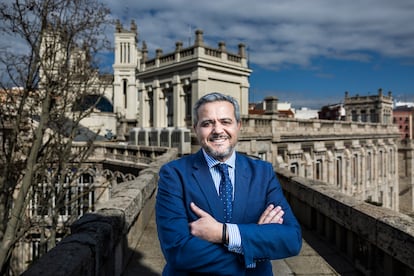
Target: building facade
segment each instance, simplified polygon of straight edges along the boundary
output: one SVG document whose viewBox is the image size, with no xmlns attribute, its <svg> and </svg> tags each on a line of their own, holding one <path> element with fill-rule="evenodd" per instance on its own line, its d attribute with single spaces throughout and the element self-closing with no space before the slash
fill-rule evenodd
<svg viewBox="0 0 414 276">
<path fill-rule="evenodd" d="M 234 54 L 227 51 L 225 43 L 221 41 L 215 49 L 204 44 L 202 30 L 196 30 L 194 44 L 189 47 L 183 47 L 183 42 L 176 42 L 175 52 L 164 54 L 162 49 L 157 49 L 154 58 L 148 58 L 148 50 L 144 42 L 142 48 L 138 48 L 138 34 L 136 25 L 133 21 L 129 30 L 125 29 L 118 21 L 116 26 L 115 39 L 114 83 L 113 88 L 114 109 L 124 125 L 124 131 L 132 127 L 154 128 L 177 127 L 192 127 L 192 106 L 199 97 L 211 92 L 220 92 L 231 95 L 239 101 L 241 114 L 248 114 L 248 100 L 249 78 L 251 71 L 248 67 L 247 60 L 246 47 L 242 44 L 238 44 L 238 53 Z"/>
<path fill-rule="evenodd" d="M 388 91 L 388 96 L 383 95 L 382 89 L 379 89 L 377 95 L 359 96 L 350 97 L 348 92 L 345 92 L 344 106 L 346 115 L 346 121 L 361 122 L 388 124 L 392 124 L 392 116 L 393 104 L 392 93 Z"/>
<path fill-rule="evenodd" d="M 398 106 L 394 108 L 393 113 L 393 121 L 398 127 L 401 134 L 401 139 L 413 139 L 413 121 L 414 107 L 402 106 Z"/>
<path fill-rule="evenodd" d="M 322 107 L 320 111 L 318 111 L 318 118 L 324 120 L 345 120 L 345 110 L 343 106 L 343 104 L 334 104 L 332 105 L 327 105 Z"/>
<path fill-rule="evenodd" d="M 296 175 L 323 182 L 335 187 L 341 192 L 367 202 L 399 211 L 399 167 L 398 150 L 399 132 L 393 124 L 385 125 L 338 121 L 304 120 L 289 118 L 282 118 L 270 115 L 251 115 L 243 119 L 243 126 L 237 150 L 255 156 L 273 163 L 276 168 L 283 168 L 289 170 Z"/>
</svg>

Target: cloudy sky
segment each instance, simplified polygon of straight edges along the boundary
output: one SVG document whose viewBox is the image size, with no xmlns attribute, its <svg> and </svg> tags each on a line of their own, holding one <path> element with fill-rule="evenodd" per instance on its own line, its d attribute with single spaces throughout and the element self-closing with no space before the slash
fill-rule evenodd
<svg viewBox="0 0 414 276">
<path fill-rule="evenodd" d="M 111 9 L 113 17 L 120 20 L 128 29 L 131 19 L 135 20 L 138 27 L 140 41 L 145 41 L 149 49 L 149 55 L 153 56 L 156 48 L 162 48 L 164 53 L 174 51 L 175 41 L 182 41 L 185 46 L 194 41 L 194 30 L 199 29 L 203 30 L 205 43 L 216 48 L 219 41 L 225 41 L 228 50 L 237 52 L 237 44 L 242 43 L 247 44 L 250 63 L 253 72 L 250 78 L 250 101 L 261 101 L 265 96 L 274 95 L 282 102 L 287 101 L 298 107 L 304 106 L 317 108 L 321 105 L 342 102 L 346 90 L 352 95 L 375 95 L 380 87 L 385 92 L 392 91 L 394 97 L 402 101 L 414 101 L 414 0 L 406 0 L 236 0 L 205 1 L 189 0 L 126 0 L 120 1 L 104 0 Z"/>
</svg>

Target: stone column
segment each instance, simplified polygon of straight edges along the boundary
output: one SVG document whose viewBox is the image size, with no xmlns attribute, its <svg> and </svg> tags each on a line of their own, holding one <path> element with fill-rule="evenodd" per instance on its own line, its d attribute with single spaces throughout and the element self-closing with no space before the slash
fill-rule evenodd
<svg viewBox="0 0 414 276">
<path fill-rule="evenodd" d="M 342 190 L 345 194 L 352 195 L 352 181 L 351 168 L 352 156 L 348 149 L 344 151 L 343 160 L 344 164 L 343 165 L 343 171 L 344 173 Z"/>
<path fill-rule="evenodd" d="M 142 127 L 149 127 L 149 121 L 150 115 L 149 117 L 150 108 L 149 106 L 150 102 L 148 96 L 148 92 L 146 86 L 145 88 L 145 84 L 143 84 L 141 88 L 141 90 L 139 94 L 139 111 L 140 109 L 139 123 L 138 125 Z"/>
<path fill-rule="evenodd" d="M 138 107 L 137 109 L 138 101 L 137 89 L 135 83 L 135 82 L 136 81 L 131 78 L 128 82 L 127 91 L 127 96 L 126 119 L 137 119 L 137 113 Z"/>
<path fill-rule="evenodd" d="M 360 179 L 362 192 L 361 194 L 363 199 L 365 200 L 366 198 L 366 191 L 368 190 L 367 183 L 368 183 L 366 171 L 366 159 L 367 157 L 366 150 L 364 147 L 361 151 L 360 158 L 360 171 L 361 181 Z"/>
<path fill-rule="evenodd" d="M 243 77 L 243 79 L 240 85 L 240 99 L 239 103 L 240 107 L 240 113 L 244 115 L 248 115 L 248 107 L 249 101 L 248 97 L 249 91 L 249 82 L 247 77 Z"/>
<path fill-rule="evenodd" d="M 174 108 L 173 121 L 173 125 L 177 127 L 185 127 L 185 101 L 183 88 L 179 75 L 175 75 L 172 80 L 173 84 L 173 95 L 174 103 L 173 110 Z"/>
<path fill-rule="evenodd" d="M 206 94 L 207 94 L 207 82 L 208 78 L 206 69 L 204 68 L 198 67 L 192 74 L 191 78 L 192 84 L 191 90 L 192 92 L 192 106 L 194 106 L 195 102 L 201 97 Z"/>
<path fill-rule="evenodd" d="M 163 127 L 165 126 L 164 122 L 166 118 L 165 109 L 165 101 L 163 93 L 158 80 L 153 81 L 153 106 L 154 104 L 153 111 L 153 119 L 154 117 L 153 127 Z"/>
</svg>

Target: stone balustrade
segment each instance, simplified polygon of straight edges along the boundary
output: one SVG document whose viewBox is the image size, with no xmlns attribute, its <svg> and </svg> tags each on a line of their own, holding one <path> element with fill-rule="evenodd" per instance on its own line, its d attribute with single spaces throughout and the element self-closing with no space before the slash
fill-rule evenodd
<svg viewBox="0 0 414 276">
<path fill-rule="evenodd" d="M 293 210 L 302 226 L 315 232 L 328 244 L 340 254 L 346 256 L 363 275 L 414 275 L 414 222 L 412 218 L 403 214 L 384 208 L 372 205 L 341 193 L 334 187 L 321 182 L 295 176 L 287 171 L 281 171 L 277 174 Z"/>
<path fill-rule="evenodd" d="M 125 166 L 132 166 L 136 167 L 140 169 L 148 167 L 150 163 L 152 163 L 155 158 L 162 155 L 167 152 L 169 148 L 163 147 L 142 146 L 127 144 L 129 143 L 118 143 L 118 144 L 110 142 L 95 142 L 94 147 L 93 154 L 91 154 L 88 160 L 91 162 L 109 162 L 118 163 Z M 88 146 L 86 142 L 78 142 L 74 143 L 73 150 L 80 152 L 83 147 Z"/>
<path fill-rule="evenodd" d="M 291 138 L 299 139 L 297 138 L 302 136 L 297 134 L 303 133 L 303 136 L 326 136 L 332 139 L 337 139 L 338 136 L 344 136 L 349 135 L 362 137 L 367 135 L 369 136 L 375 133 L 376 137 L 382 136 L 387 137 L 395 137 L 399 133 L 396 125 L 390 124 L 367 123 L 363 123 L 347 121 L 339 121 L 312 119 L 282 118 L 272 115 L 251 115 L 242 117 L 242 135 L 247 135 L 250 133 L 256 136 L 258 132 L 265 136 L 278 137 L 283 140 L 288 140 Z"/>
<path fill-rule="evenodd" d="M 239 64 L 244 67 L 248 66 L 247 65 L 246 57 L 240 54 L 233 54 L 229 53 L 225 50 L 212 48 L 206 46 L 202 46 L 203 50 L 199 51 L 197 47 L 181 48 L 175 52 L 162 55 L 161 54 L 155 58 L 146 60 L 142 69 L 144 71 L 156 69 L 163 67 L 171 66 L 172 64 L 188 60 L 201 58 L 209 60 L 213 62 L 219 61 L 225 63 L 229 65 Z M 239 44 L 239 52 L 242 48 L 244 52 L 244 46 Z"/>
</svg>

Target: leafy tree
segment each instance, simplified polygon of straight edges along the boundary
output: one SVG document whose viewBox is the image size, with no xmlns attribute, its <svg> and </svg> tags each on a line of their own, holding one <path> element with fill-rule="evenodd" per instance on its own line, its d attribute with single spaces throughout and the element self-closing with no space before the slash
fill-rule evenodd
<svg viewBox="0 0 414 276">
<path fill-rule="evenodd" d="M 94 108 L 73 111 L 75 106 L 90 94 L 101 95 L 105 88 L 97 68 L 97 53 L 107 49 L 109 44 L 105 34 L 105 27 L 109 26 L 109 10 L 97 0 L 3 0 L 0 4 L 0 33 L 2 38 L 6 38 L 0 46 L 0 254 L 1 275 L 8 269 L 14 247 L 21 238 L 36 230 L 47 244 L 52 246 L 56 241 L 56 233 L 59 228 L 59 216 L 63 209 L 79 201 L 82 195 L 76 195 L 68 200 L 68 189 L 76 183 L 82 173 L 81 167 L 92 148 L 92 143 L 95 136 L 91 135 L 86 145 L 76 152 L 73 151 L 73 143 L 81 128 L 81 120 L 90 114 Z"/>
</svg>

